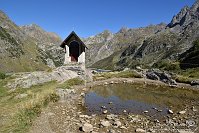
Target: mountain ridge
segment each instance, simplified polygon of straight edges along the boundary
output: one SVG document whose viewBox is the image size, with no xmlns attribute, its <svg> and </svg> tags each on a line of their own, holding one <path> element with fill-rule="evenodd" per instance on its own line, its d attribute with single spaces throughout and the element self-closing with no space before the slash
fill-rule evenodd
<svg viewBox="0 0 199 133">
<path fill-rule="evenodd" d="M 179 61 L 179 56 L 188 50 L 193 47 L 193 42 L 198 39 L 199 35 L 199 3 L 197 0 L 192 7 L 184 6 L 186 7 L 182 8 L 180 12 L 174 16 L 170 23 L 150 35 L 144 36 L 146 38 L 142 38 L 139 42 L 131 42 L 130 45 L 122 50 L 118 53 L 116 49 L 115 52 L 117 52 L 117 58 L 114 57 L 114 60 L 112 55 L 109 55 L 102 59 L 92 63 L 93 64 L 88 64 L 88 66 L 93 67 L 104 68 L 115 69 L 123 69 L 127 67 L 130 68 L 134 68 L 137 66 L 149 67 L 153 67 L 154 64 L 161 63 L 162 60 L 175 61 Z M 110 60 L 109 64 L 104 63 L 105 61 L 106 60 Z M 111 68 L 107 66 L 111 64 Z M 130 41 L 125 42 L 129 43 Z M 100 47 L 104 47 L 103 45 Z M 131 35 L 134 36 L 135 34 Z M 108 58 L 112 58 L 111 62 L 111 59 Z M 100 56 L 102 55 L 97 55 Z"/>
<path fill-rule="evenodd" d="M 49 36 L 44 36 L 43 34 L 41 38 L 39 38 L 35 39 L 34 37 L 29 35 L 28 32 L 23 30 L 24 29 L 18 26 L 13 22 L 10 19 L 3 11 L 0 11 L 0 47 L 1 45 L 0 54 L 0 70 L 4 72 L 16 72 L 27 71 L 44 70 L 48 69 L 50 67 L 59 66 L 63 64 L 62 59 L 57 56 L 57 52 L 52 52 L 57 50 L 54 49 L 59 49 L 59 44 L 62 40 L 60 38 L 56 39 L 59 41 L 52 41 L 54 37 L 47 35 Z M 42 44 L 42 40 L 46 38 L 49 39 L 48 43 L 52 44 L 51 46 L 47 46 L 47 44 Z M 39 30 L 42 31 L 42 29 Z M 45 31 L 42 32 L 45 33 Z M 46 46 L 44 47 L 41 46 Z"/>
</svg>

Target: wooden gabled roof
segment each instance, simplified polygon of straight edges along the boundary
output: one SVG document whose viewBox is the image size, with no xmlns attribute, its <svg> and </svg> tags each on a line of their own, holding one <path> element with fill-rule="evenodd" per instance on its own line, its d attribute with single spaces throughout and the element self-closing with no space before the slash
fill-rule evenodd
<svg viewBox="0 0 199 133">
<path fill-rule="evenodd" d="M 77 41 L 82 44 L 82 45 L 88 49 L 84 43 L 82 41 L 73 30 L 68 37 L 61 43 L 60 47 L 64 48 L 66 46 L 64 45 L 70 44 L 68 42 L 70 41 L 71 37 L 73 37 L 74 36 L 76 40 Z"/>
</svg>

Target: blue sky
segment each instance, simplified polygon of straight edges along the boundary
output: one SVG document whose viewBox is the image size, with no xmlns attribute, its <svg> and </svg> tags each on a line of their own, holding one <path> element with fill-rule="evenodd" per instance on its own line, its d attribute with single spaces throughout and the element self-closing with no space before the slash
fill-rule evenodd
<svg viewBox="0 0 199 133">
<path fill-rule="evenodd" d="M 63 40 L 73 29 L 81 37 L 86 37 L 97 34 L 107 29 L 112 32 L 116 32 L 122 27 L 127 27 L 132 28 L 143 27 L 152 24 L 157 24 L 162 22 L 169 23 L 173 16 L 179 12 L 181 8 L 186 5 L 191 6 L 196 0 L 0 0 L 1 2 L 0 6 L 0 10 L 4 11 L 17 25 L 24 25 L 34 23 L 39 25 L 47 31 L 52 31 L 58 34 Z"/>
</svg>

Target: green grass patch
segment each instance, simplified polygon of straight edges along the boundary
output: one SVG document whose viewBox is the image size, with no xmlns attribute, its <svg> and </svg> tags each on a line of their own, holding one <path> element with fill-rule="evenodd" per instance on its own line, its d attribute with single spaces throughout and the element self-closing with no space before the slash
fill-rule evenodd
<svg viewBox="0 0 199 133">
<path fill-rule="evenodd" d="M 42 109 L 48 105 L 48 103 L 53 102 L 57 102 L 59 100 L 59 96 L 57 94 L 53 93 L 46 95 L 43 99 L 38 102 L 28 105 L 28 106 L 21 110 L 19 112 L 16 116 L 15 119 L 16 119 L 15 124 L 16 122 L 17 128 L 13 131 L 16 132 L 22 132 L 27 131 L 32 124 L 34 120 L 42 111 Z"/>
<path fill-rule="evenodd" d="M 120 72 L 110 72 L 102 73 L 94 75 L 93 79 L 96 81 L 98 80 L 102 80 L 112 78 L 116 77 L 114 78 L 142 78 L 142 75 L 134 71 L 122 71 Z"/>
<path fill-rule="evenodd" d="M 58 87 L 64 89 L 71 89 L 72 86 L 77 85 L 81 85 L 85 82 L 81 79 L 79 78 L 72 78 L 74 79 L 70 79 L 59 85 Z"/>
<path fill-rule="evenodd" d="M 182 76 L 178 76 L 176 77 L 175 78 L 176 82 L 181 83 L 191 84 L 191 81 L 194 79 Z"/>
<path fill-rule="evenodd" d="M 13 91 L 11 91 L 7 88 L 3 87 L 6 83 L 7 78 L 4 80 L 0 80 L 0 107 L 1 105 L 0 112 L 0 132 L 5 132 L 3 133 L 12 132 L 18 132 L 22 133 L 27 132 L 29 128 L 34 120 L 41 112 L 43 108 L 47 106 L 50 102 L 55 102 L 59 100 L 59 96 L 56 94 L 55 90 L 58 85 L 57 81 L 53 81 L 30 87 L 32 88 L 25 89 L 19 88 Z M 19 98 L 18 96 L 22 94 L 26 94 L 26 97 Z"/>
</svg>

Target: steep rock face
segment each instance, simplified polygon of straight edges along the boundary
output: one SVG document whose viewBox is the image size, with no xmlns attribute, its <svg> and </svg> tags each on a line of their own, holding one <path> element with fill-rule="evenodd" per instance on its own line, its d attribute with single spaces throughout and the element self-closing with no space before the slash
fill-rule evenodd
<svg viewBox="0 0 199 133">
<path fill-rule="evenodd" d="M 192 43 L 195 45 L 188 50 L 179 56 L 180 64 L 181 68 L 185 69 L 188 68 L 192 68 L 199 67 L 199 39 L 198 39 Z"/>
<path fill-rule="evenodd" d="M 31 37 L 36 41 L 36 43 L 39 48 L 39 50 L 38 50 L 44 63 L 50 67 L 55 67 L 63 65 L 64 59 L 64 53 L 63 49 L 58 45 L 60 45 L 62 41 L 60 37 L 56 34 L 51 32 L 47 32 L 42 29 L 42 28 L 35 24 L 30 24 L 32 25 L 26 25 L 21 27 L 21 28 L 25 33 L 26 34 Z"/>
<path fill-rule="evenodd" d="M 86 57 L 87 63 L 86 61 L 87 66 L 90 66 L 100 60 L 104 59 L 109 56 L 115 52 L 120 51 L 125 48 L 126 48 L 131 45 L 139 45 L 145 38 L 154 34 L 160 31 L 165 28 L 166 25 L 162 23 L 158 25 L 151 25 L 147 27 L 134 29 L 123 28 L 118 32 L 114 34 L 108 31 L 105 31 L 95 36 L 85 39 L 84 40 L 85 44 L 89 47 L 88 48 L 86 55 Z"/>
<path fill-rule="evenodd" d="M 0 65 L 0 69 L 1 71 L 10 72 L 22 71 L 41 70 L 46 69 L 46 66 L 39 57 L 40 55 L 38 51 L 38 48 L 33 40 L 28 36 L 15 24 L 1 11 L 0 12 L 0 48 L 1 46 L 0 53 L 0 60 L 1 64 Z"/>
</svg>

